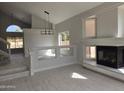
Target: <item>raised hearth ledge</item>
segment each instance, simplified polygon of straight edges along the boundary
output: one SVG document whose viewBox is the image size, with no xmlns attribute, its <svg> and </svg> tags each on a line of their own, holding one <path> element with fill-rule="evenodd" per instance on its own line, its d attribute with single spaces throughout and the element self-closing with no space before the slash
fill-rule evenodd
<svg viewBox="0 0 124 93">
<path fill-rule="evenodd" d="M 120 80 L 124 81 L 124 74 L 114 71 L 108 69 L 104 69 L 103 67 L 96 65 L 92 65 L 85 62 L 81 65 L 84 65 L 82 66 L 93 71 L 106 75 L 117 79 Z"/>
<path fill-rule="evenodd" d="M 118 68 L 118 69 L 106 66 L 98 64 L 97 64 L 95 60 L 86 60 L 85 59 L 84 64 L 87 64 L 97 67 L 107 70 L 121 74 L 123 74 L 124 76 L 124 67 Z"/>
<path fill-rule="evenodd" d="M 83 39 L 83 44 L 85 45 L 89 45 L 100 46 L 98 45 L 103 46 L 124 46 L 124 38 L 87 38 Z"/>
</svg>

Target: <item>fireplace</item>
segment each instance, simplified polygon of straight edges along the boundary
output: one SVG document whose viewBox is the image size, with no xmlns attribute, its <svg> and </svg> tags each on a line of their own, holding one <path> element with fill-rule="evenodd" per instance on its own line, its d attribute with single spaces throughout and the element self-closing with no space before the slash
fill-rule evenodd
<svg viewBox="0 0 124 93">
<path fill-rule="evenodd" d="M 98 64 L 110 67 L 115 68 L 117 68 L 124 67 L 124 46 L 96 46 L 97 51 L 96 49 L 97 57 L 97 64 Z"/>
</svg>

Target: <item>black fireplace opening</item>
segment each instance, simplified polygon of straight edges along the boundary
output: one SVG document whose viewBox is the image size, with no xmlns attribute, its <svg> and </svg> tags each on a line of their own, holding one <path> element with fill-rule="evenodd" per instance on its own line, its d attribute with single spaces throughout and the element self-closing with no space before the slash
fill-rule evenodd
<svg viewBox="0 0 124 93">
<path fill-rule="evenodd" d="M 97 46 L 96 49 L 97 57 L 96 61 L 97 59 L 97 64 L 98 64 L 110 67 L 115 68 L 117 68 L 124 67 L 124 46 Z"/>
</svg>

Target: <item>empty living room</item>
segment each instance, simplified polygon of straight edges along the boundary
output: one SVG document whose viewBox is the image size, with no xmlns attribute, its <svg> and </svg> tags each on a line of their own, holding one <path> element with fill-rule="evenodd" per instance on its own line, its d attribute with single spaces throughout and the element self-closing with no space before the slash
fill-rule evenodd
<svg viewBox="0 0 124 93">
<path fill-rule="evenodd" d="M 42 0 L 44 1 L 32 0 L 33 1 L 28 0 L 24 1 L 25 0 L 14 1 L 0 0 L 0 91 L 35 91 L 50 92 L 54 91 L 59 92 L 61 91 L 66 92 L 79 91 L 83 92 L 90 91 L 115 91 L 120 92 L 124 91 L 124 2 L 120 1 L 116 2 L 112 1 L 104 1 L 100 2 L 100 0 L 87 1 L 83 1 L 77 0 L 78 1 L 62 0 L 58 1 L 54 0 Z"/>
</svg>

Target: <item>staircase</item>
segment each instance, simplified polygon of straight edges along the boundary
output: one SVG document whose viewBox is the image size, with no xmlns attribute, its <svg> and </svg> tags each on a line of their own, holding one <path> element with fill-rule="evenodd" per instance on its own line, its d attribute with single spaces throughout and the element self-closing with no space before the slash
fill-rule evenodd
<svg viewBox="0 0 124 93">
<path fill-rule="evenodd" d="M 9 63 L 10 63 L 10 54 L 7 53 L 1 50 L 0 51 L 0 65 L 5 65 Z"/>
<path fill-rule="evenodd" d="M 10 79 L 19 78 L 19 77 L 28 76 L 29 74 L 29 72 L 27 68 L 27 65 L 22 65 L 21 61 L 20 64 L 17 59 L 15 60 L 11 58 L 11 56 L 10 43 L 5 40 L 1 38 L 0 39 L 0 44 L 1 44 L 0 49 L 0 81 L 2 81 Z M 6 47 L 1 47 L 3 45 L 9 46 L 8 47 L 8 49 L 4 48 Z M 24 61 L 23 59 L 22 61 Z"/>
<path fill-rule="evenodd" d="M 26 66 L 22 66 L 24 67 L 18 67 L 5 69 L 1 71 L 0 72 L 0 81 L 10 80 L 11 79 L 18 78 L 26 76 L 29 76 L 29 72 Z"/>
<path fill-rule="evenodd" d="M 10 63 L 10 58 L 11 52 L 10 47 L 10 43 L 5 40 L 1 38 L 0 39 L 0 45 L 1 43 L 0 50 L 0 65 L 4 65 L 8 63 Z M 7 46 L 8 44 L 8 49 L 7 49 L 4 47 L 2 46 L 5 45 Z"/>
</svg>

